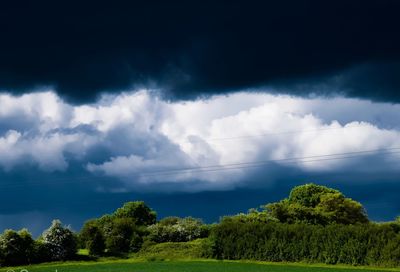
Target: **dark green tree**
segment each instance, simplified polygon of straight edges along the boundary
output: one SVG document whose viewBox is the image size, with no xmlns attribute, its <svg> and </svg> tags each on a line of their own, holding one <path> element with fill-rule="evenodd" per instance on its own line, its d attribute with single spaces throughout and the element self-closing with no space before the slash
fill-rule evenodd
<svg viewBox="0 0 400 272">
<path fill-rule="evenodd" d="M 34 241 L 28 231 L 24 229 L 18 232 L 11 230 L 7 230 L 1 235 L 0 242 L 0 250 L 2 254 L 2 258 L 1 262 L 6 265 L 19 265 L 31 263 L 32 261 L 34 245 Z"/>
<path fill-rule="evenodd" d="M 136 251 L 140 248 L 143 241 L 143 236 L 140 230 L 136 225 L 134 220 L 130 218 L 114 218 L 111 231 L 106 238 L 106 248 L 109 253 L 116 255 L 118 255 Z"/>
<path fill-rule="evenodd" d="M 142 201 L 135 201 L 133 202 L 128 202 L 123 205 L 123 207 L 119 208 L 114 212 L 113 216 L 117 218 L 130 218 L 134 221 L 136 225 L 141 226 L 146 226 L 154 224 L 156 221 L 156 212 L 154 211 L 150 208 Z"/>
<path fill-rule="evenodd" d="M 102 229 L 96 220 L 92 220 L 85 222 L 85 223 L 80 233 L 80 239 L 84 245 L 87 250 L 88 248 L 90 256 L 91 255 L 98 256 L 100 256 L 104 253 L 105 247 L 105 240 Z"/>
</svg>

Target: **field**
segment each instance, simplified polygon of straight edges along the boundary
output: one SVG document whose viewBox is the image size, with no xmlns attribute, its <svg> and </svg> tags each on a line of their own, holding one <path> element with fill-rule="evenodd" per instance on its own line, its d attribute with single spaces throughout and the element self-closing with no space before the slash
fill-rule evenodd
<svg viewBox="0 0 400 272">
<path fill-rule="evenodd" d="M 124 261 L 83 262 L 77 263 L 72 262 L 66 263 L 50 264 L 38 265 L 26 267 L 8 269 L 6 268 L 0 269 L 1 272 L 61 272 L 209 272 L 277 272 L 332 272 L 337 271 L 341 272 L 372 271 L 400 271 L 400 270 L 361 268 L 343 267 L 323 266 L 296 264 L 281 264 L 261 263 L 241 262 L 213 261 L 211 260 L 203 261 L 141 261 L 124 260 Z"/>
</svg>

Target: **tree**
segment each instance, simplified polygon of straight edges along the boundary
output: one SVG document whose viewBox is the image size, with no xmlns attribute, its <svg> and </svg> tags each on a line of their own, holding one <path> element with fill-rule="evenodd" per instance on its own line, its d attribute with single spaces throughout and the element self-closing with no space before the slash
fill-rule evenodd
<svg viewBox="0 0 400 272">
<path fill-rule="evenodd" d="M 292 189 L 291 191 L 288 199 L 289 203 L 296 203 L 302 206 L 307 207 L 315 207 L 320 201 L 321 196 L 331 193 L 340 193 L 339 191 L 323 186 L 318 185 L 311 183 L 310 184 L 306 184 L 301 186 L 297 186 Z"/>
<path fill-rule="evenodd" d="M 292 189 L 288 198 L 278 202 L 269 204 L 265 206 L 265 210 L 273 217 L 284 223 L 299 223 L 320 224 L 324 225 L 333 223 L 342 224 L 350 224 L 365 223 L 369 222 L 365 211 L 363 207 L 360 203 L 345 197 L 342 193 L 337 190 L 314 184 L 305 184 L 307 185 L 298 186 Z"/>
<path fill-rule="evenodd" d="M 31 263 L 33 255 L 34 243 L 30 233 L 25 229 L 18 232 L 11 230 L 6 230 L 3 234 L 0 239 L 0 247 L 2 254 L 2 263 L 6 265 L 19 265 Z"/>
<path fill-rule="evenodd" d="M 345 196 L 339 192 L 337 193 L 328 193 L 320 197 L 320 201 L 316 207 L 316 210 L 328 218 L 328 222 L 333 222 L 341 224 L 349 224 L 364 223 L 368 223 L 368 219 L 365 211 L 363 207 L 360 203 L 353 200 L 349 198 L 345 198 Z"/>
<path fill-rule="evenodd" d="M 77 243 L 76 238 L 73 232 L 67 227 L 63 227 L 61 222 L 58 220 L 54 220 L 49 228 L 43 234 L 43 242 L 47 245 L 50 252 L 51 258 L 53 260 L 66 260 L 70 259 L 74 257 L 77 251 Z"/>
<path fill-rule="evenodd" d="M 141 238 L 142 236 L 139 231 L 135 224 L 134 220 L 130 218 L 114 218 L 112 229 L 110 233 L 106 238 L 106 247 L 108 251 L 112 254 L 118 255 L 126 253 L 140 249 L 141 244 L 143 241 Z"/>
<path fill-rule="evenodd" d="M 89 251 L 89 254 L 92 255 L 99 256 L 103 254 L 105 249 L 105 240 L 102 229 L 101 228 L 96 220 L 92 220 L 85 222 L 85 223 L 81 231 L 80 236 L 81 241 L 84 245 Z"/>
<path fill-rule="evenodd" d="M 117 218 L 129 218 L 133 219 L 135 224 L 139 226 L 143 225 L 144 226 L 153 225 L 156 221 L 156 212 L 151 209 L 142 201 L 135 201 L 133 202 L 128 202 L 123 205 L 123 207 L 119 208 L 114 212 L 113 216 Z"/>
</svg>

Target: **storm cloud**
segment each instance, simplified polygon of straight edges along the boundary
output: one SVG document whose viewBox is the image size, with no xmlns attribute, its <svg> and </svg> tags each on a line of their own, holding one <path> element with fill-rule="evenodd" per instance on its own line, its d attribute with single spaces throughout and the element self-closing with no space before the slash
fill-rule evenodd
<svg viewBox="0 0 400 272">
<path fill-rule="evenodd" d="M 51 87 L 67 100 L 81 103 L 94 101 L 104 92 L 117 93 L 123 90 L 142 87 L 159 90 L 168 99 L 190 99 L 232 92 L 245 89 L 269 86 L 278 93 L 285 93 L 308 97 L 311 91 L 328 96 L 340 93 L 348 96 L 390 102 L 400 102 L 399 87 L 400 44 L 399 21 L 400 2 L 392 0 L 372 1 L 312 1 L 155 1 L 147 2 L 117 1 L 112 3 L 99 1 L 85 3 L 42 1 L 10 2 L 2 3 L 0 11 L 0 25 L 2 36 L 0 55 L 0 90 L 16 93 L 23 93 L 34 88 Z M 322 88 L 327 82 L 333 83 L 339 88 Z"/>
</svg>

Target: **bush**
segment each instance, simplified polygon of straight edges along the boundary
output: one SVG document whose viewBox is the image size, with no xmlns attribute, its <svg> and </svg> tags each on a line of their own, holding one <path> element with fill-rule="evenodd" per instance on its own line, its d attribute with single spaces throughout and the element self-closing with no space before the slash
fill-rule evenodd
<svg viewBox="0 0 400 272">
<path fill-rule="evenodd" d="M 90 220 L 92 221 L 87 221 L 84 225 L 79 236 L 81 242 L 83 246 L 89 250 L 89 255 L 99 256 L 103 254 L 105 249 L 105 240 L 102 229 L 101 229 L 96 220 Z"/>
<path fill-rule="evenodd" d="M 50 256 L 52 260 L 66 260 L 74 258 L 76 254 L 77 250 L 77 242 L 73 232 L 69 228 L 63 227 L 59 220 L 54 220 L 50 228 L 45 231 L 42 236 L 43 237 L 43 241 L 46 245 L 49 251 Z"/>
<path fill-rule="evenodd" d="M 48 262 L 52 260 L 52 258 L 50 252 L 51 252 L 48 244 L 44 243 L 43 239 L 39 239 L 34 242 L 33 257 L 33 263 L 37 263 Z"/>
<path fill-rule="evenodd" d="M 7 265 L 17 265 L 28 264 L 32 262 L 34 249 L 34 241 L 28 231 L 24 229 L 18 232 L 11 230 L 6 230 L 2 235 L 0 239 L 1 261 L 2 264 Z"/>
<path fill-rule="evenodd" d="M 251 259 L 263 261 L 308 262 L 335 264 L 393 266 L 400 264 L 400 236 L 390 225 L 386 224 L 342 225 L 330 225 L 326 226 L 301 224 L 264 223 L 254 222 L 242 222 L 233 219 L 225 218 L 220 224 L 214 227 L 211 237 L 213 244 L 213 256 L 219 259 Z"/>
<path fill-rule="evenodd" d="M 149 234 L 149 238 L 153 241 L 158 243 L 167 242 L 184 242 L 206 237 L 208 236 L 209 232 L 208 226 L 204 225 L 201 220 L 189 217 L 185 218 L 169 217 L 162 220 L 158 223 L 154 225 L 148 227 Z"/>
</svg>

